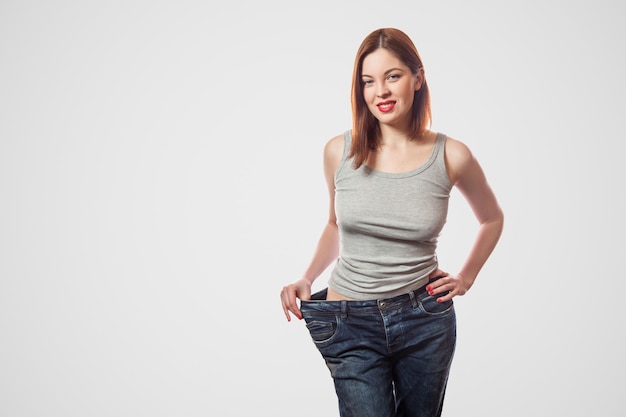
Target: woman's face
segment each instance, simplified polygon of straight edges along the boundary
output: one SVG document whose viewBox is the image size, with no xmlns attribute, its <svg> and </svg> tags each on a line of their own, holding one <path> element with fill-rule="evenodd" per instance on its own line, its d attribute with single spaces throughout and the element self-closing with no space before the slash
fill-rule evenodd
<svg viewBox="0 0 626 417">
<path fill-rule="evenodd" d="M 414 99 L 414 94 L 421 86 L 423 78 L 423 69 L 419 70 L 418 74 L 413 74 L 409 67 L 407 66 L 392 53 L 383 48 L 379 48 L 365 57 L 362 64 L 363 97 L 370 111 L 380 123 L 400 128 L 407 128 Z"/>
</svg>

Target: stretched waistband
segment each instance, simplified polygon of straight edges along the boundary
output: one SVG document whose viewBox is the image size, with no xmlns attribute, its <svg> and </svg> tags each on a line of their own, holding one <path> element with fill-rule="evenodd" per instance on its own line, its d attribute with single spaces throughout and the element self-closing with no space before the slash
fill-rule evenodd
<svg viewBox="0 0 626 417">
<path fill-rule="evenodd" d="M 402 304 L 410 302 L 415 308 L 420 300 L 429 295 L 425 286 L 439 278 L 433 278 L 419 288 L 406 293 L 388 298 L 384 298 L 373 300 L 339 300 L 327 301 L 326 298 L 328 289 L 326 288 L 313 294 L 309 300 L 302 300 L 300 308 L 304 313 L 307 310 L 314 310 L 319 313 L 320 312 L 337 313 L 335 312 L 347 313 L 347 311 L 360 312 L 364 312 L 377 311 L 388 306 Z"/>
</svg>

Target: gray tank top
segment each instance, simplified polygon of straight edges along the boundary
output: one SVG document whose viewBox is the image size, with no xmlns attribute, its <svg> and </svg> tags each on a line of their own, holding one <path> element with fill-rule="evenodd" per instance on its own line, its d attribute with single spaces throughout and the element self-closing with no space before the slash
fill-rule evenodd
<svg viewBox="0 0 626 417">
<path fill-rule="evenodd" d="M 375 170 L 363 165 L 355 170 L 352 166 L 352 159 L 347 157 L 351 141 L 351 130 L 344 133 L 345 144 L 343 156 L 334 178 L 335 188 L 335 208 L 339 230 L 340 254 L 330 276 L 328 286 L 342 295 L 355 299 L 367 300 L 391 297 L 419 288 L 427 283 L 429 273 L 435 270 L 438 265 L 436 253 L 437 239 L 447 219 L 449 197 L 452 186 L 446 171 L 444 159 L 445 135 L 438 133 L 431 156 L 423 165 L 411 171 L 400 173 L 388 173 Z"/>
</svg>

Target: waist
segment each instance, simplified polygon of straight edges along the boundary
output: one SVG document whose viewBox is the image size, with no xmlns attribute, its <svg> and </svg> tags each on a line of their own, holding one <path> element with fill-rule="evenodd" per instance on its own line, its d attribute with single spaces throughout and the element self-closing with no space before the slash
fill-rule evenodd
<svg viewBox="0 0 626 417">
<path fill-rule="evenodd" d="M 438 265 L 436 255 L 428 256 L 410 261 L 405 256 L 402 263 L 400 259 L 390 258 L 384 262 L 375 260 L 371 265 L 346 260 L 343 256 L 338 259 L 330 275 L 328 282 L 329 291 L 326 295 L 326 300 L 373 300 L 397 296 L 419 288 L 427 284 L 428 280 L 428 275 L 437 269 Z"/>
<path fill-rule="evenodd" d="M 417 288 L 406 293 L 387 298 L 383 298 L 372 300 L 364 300 L 342 299 L 337 300 L 327 299 L 328 287 L 313 294 L 310 300 L 301 300 L 301 310 L 312 309 L 320 311 L 330 312 L 360 311 L 377 310 L 383 306 L 387 306 L 392 304 L 415 303 L 429 295 L 425 286 L 439 278 L 432 278 L 425 284 Z"/>
</svg>

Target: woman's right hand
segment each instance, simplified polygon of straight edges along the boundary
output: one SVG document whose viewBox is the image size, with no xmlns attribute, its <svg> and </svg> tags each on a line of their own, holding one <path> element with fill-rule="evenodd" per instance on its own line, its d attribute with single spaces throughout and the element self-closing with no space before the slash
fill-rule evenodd
<svg viewBox="0 0 626 417">
<path fill-rule="evenodd" d="M 290 313 L 294 315 L 301 320 L 302 316 L 297 300 L 297 299 L 304 300 L 309 300 L 311 296 L 311 283 L 303 278 L 283 287 L 280 295 L 281 297 L 282 307 L 288 321 L 291 321 L 291 317 Z"/>
</svg>

